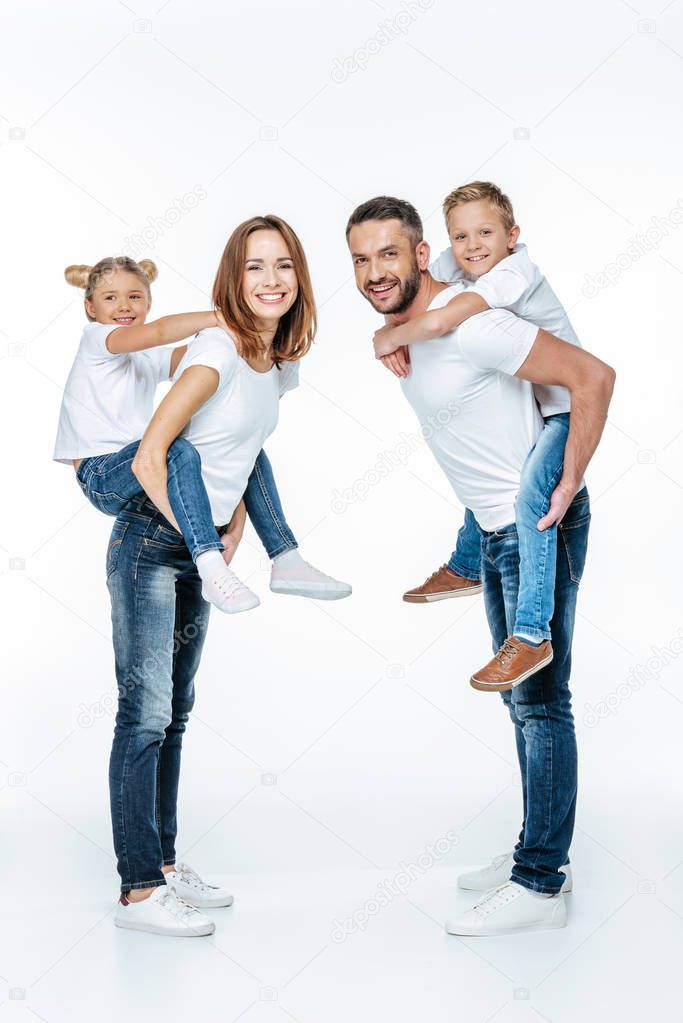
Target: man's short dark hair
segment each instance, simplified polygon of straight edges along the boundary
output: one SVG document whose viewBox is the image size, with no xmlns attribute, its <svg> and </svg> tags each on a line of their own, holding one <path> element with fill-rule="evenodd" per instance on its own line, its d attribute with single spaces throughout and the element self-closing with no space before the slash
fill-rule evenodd
<svg viewBox="0 0 683 1023">
<path fill-rule="evenodd" d="M 424 238 L 422 221 L 415 207 L 407 201 L 387 196 L 379 196 L 364 202 L 355 209 L 348 220 L 346 231 L 347 242 L 352 227 L 370 220 L 380 220 L 395 219 L 400 221 L 405 233 L 409 235 L 416 247 Z"/>
</svg>

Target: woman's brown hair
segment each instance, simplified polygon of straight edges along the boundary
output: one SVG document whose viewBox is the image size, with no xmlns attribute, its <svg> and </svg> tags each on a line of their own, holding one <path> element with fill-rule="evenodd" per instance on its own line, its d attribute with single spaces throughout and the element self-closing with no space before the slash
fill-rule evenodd
<svg viewBox="0 0 683 1023">
<path fill-rule="evenodd" d="M 298 281 L 298 292 L 295 301 L 279 322 L 273 342 L 273 360 L 278 367 L 281 362 L 296 361 L 303 357 L 311 347 L 316 331 L 316 312 L 310 275 L 304 250 L 295 232 L 285 221 L 275 215 L 256 216 L 238 225 L 228 240 L 219 265 L 213 287 L 213 303 L 240 344 L 240 354 L 244 357 L 256 357 L 263 348 L 253 313 L 243 296 L 243 277 L 246 263 L 247 241 L 251 234 L 260 230 L 273 230 L 280 233 L 288 249 Z"/>
</svg>

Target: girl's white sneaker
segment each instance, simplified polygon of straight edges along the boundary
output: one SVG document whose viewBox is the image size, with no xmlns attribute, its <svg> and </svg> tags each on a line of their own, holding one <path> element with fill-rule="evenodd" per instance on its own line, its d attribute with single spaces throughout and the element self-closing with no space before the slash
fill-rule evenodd
<svg viewBox="0 0 683 1023">
<path fill-rule="evenodd" d="M 342 599 L 350 595 L 352 591 L 351 585 L 325 574 L 304 560 L 295 548 L 275 557 L 272 564 L 270 590 L 276 593 L 294 595 L 315 599 L 330 600 Z"/>
<path fill-rule="evenodd" d="M 145 900 L 138 902 L 130 902 L 125 895 L 121 895 L 115 918 L 116 926 L 169 936 L 205 936 L 215 932 L 215 923 L 193 906 L 183 900 L 167 885 L 160 885 L 154 889 L 153 893 Z"/>
<path fill-rule="evenodd" d="M 562 894 L 546 897 L 539 896 L 515 882 L 510 881 L 486 893 L 471 909 L 448 921 L 445 926 L 447 933 L 462 936 L 493 936 L 566 927 L 567 917 L 565 900 Z"/>
<path fill-rule="evenodd" d="M 193 906 L 201 908 L 214 908 L 231 906 L 235 898 L 224 889 L 207 883 L 188 865 L 184 863 L 176 864 L 176 870 L 165 874 L 167 885 L 172 888 L 181 899 Z"/>
</svg>

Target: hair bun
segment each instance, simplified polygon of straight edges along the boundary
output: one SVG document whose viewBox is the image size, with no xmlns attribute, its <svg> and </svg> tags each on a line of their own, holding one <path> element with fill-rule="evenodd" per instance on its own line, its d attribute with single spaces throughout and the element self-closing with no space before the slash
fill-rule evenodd
<svg viewBox="0 0 683 1023">
<path fill-rule="evenodd" d="M 144 259 L 139 261 L 138 265 L 148 279 L 151 284 L 158 278 L 158 269 L 155 263 L 148 259 Z"/>
<path fill-rule="evenodd" d="M 64 271 L 64 277 L 69 284 L 82 289 L 86 288 L 90 274 L 93 268 L 90 266 L 82 265 L 70 265 Z"/>
</svg>

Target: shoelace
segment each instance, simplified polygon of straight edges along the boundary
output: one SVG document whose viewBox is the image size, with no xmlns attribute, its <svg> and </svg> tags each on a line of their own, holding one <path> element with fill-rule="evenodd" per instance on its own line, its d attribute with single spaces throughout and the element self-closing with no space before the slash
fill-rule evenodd
<svg viewBox="0 0 683 1023">
<path fill-rule="evenodd" d="M 518 653 L 518 649 L 514 643 L 510 639 L 506 639 L 495 655 L 495 657 L 504 667 Z"/>
<path fill-rule="evenodd" d="M 238 577 L 230 570 L 227 568 L 225 574 L 215 580 L 215 584 L 225 598 L 230 599 L 240 590 L 245 589 L 244 585 Z"/>
<path fill-rule="evenodd" d="M 177 866 L 176 871 L 179 878 L 184 882 L 195 888 L 199 888 L 208 891 L 212 886 L 208 885 L 189 865 L 182 863 Z"/>
<path fill-rule="evenodd" d="M 474 908 L 475 913 L 486 916 L 506 905 L 518 896 L 518 892 L 509 882 L 496 888 L 482 899 Z"/>
<path fill-rule="evenodd" d="M 181 898 L 172 890 L 168 889 L 159 896 L 158 901 L 162 908 L 173 915 L 182 919 L 196 915 L 198 911 L 192 906 Z"/>
<path fill-rule="evenodd" d="M 505 853 L 495 857 L 494 858 L 488 870 L 496 870 L 501 867 L 504 862 L 509 858 L 510 853 Z"/>
</svg>

